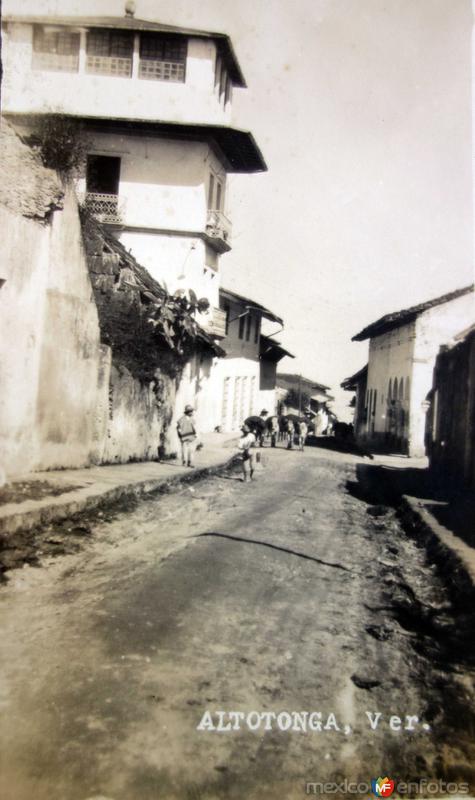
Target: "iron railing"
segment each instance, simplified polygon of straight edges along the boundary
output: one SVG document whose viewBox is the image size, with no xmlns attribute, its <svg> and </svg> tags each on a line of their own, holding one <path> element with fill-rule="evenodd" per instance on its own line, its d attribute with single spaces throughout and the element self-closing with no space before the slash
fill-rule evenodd
<svg viewBox="0 0 475 800">
<path fill-rule="evenodd" d="M 110 194 L 87 192 L 85 196 L 84 206 L 99 222 L 114 224 L 121 224 L 123 221 L 123 201 L 119 201 L 118 195 Z"/>
<path fill-rule="evenodd" d="M 206 227 L 208 235 L 214 238 L 218 238 L 228 243 L 231 237 L 232 227 L 231 222 L 222 211 L 209 209 L 207 213 L 207 222 Z"/>
</svg>

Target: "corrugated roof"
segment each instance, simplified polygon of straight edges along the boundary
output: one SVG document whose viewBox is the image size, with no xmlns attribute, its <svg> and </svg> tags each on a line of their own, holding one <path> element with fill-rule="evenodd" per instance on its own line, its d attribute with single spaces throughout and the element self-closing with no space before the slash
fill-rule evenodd
<svg viewBox="0 0 475 800">
<path fill-rule="evenodd" d="M 354 391 L 357 384 L 367 376 L 368 368 L 368 364 L 367 364 L 354 374 L 346 379 L 340 384 L 342 389 L 349 391 Z"/>
<path fill-rule="evenodd" d="M 211 144 L 215 143 L 227 161 L 227 171 L 231 173 L 247 173 L 267 171 L 267 166 L 260 150 L 250 132 L 225 126 L 202 124 L 192 124 L 155 120 L 133 119 L 67 114 L 67 116 L 79 120 L 88 130 L 100 132 L 113 132 L 124 135 L 142 135 L 207 142 Z M 31 115 L 24 113 L 9 113 L 8 117 L 14 122 L 21 122 L 28 119 Z"/>
<path fill-rule="evenodd" d="M 397 312 L 393 312 L 384 316 L 375 322 L 365 328 L 356 335 L 352 337 L 352 341 L 360 341 L 377 336 L 411 322 L 424 312 L 434 307 L 449 302 L 474 291 L 474 284 L 471 285 L 417 305 Z"/>
<path fill-rule="evenodd" d="M 243 303 L 250 308 L 260 311 L 263 317 L 271 321 L 275 321 L 283 326 L 283 320 L 268 309 L 262 305 L 251 299 L 226 289 L 220 287 L 220 295 L 227 296 L 232 300 Z"/>
<path fill-rule="evenodd" d="M 218 44 L 220 52 L 225 62 L 234 85 L 245 89 L 246 83 L 230 38 L 227 34 L 164 24 L 150 20 L 139 19 L 132 16 L 115 17 L 111 16 L 65 16 L 7 15 L 3 17 L 3 22 L 12 22 L 30 24 L 38 24 L 48 26 L 66 26 L 82 28 L 109 28 L 121 30 L 140 31 L 175 34 L 197 38 L 214 39 Z"/>
</svg>

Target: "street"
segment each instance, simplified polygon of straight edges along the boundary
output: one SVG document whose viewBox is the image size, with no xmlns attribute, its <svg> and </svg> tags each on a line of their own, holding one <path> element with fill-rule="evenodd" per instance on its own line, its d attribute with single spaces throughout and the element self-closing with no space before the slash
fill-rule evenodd
<svg viewBox="0 0 475 800">
<path fill-rule="evenodd" d="M 224 473 L 94 518 L 91 534 L 76 552 L 40 559 L 40 566 L 13 570 L 0 590 L 2 656 L 0 698 L 1 800 L 183 800 L 304 798 L 308 782 L 369 781 L 381 775 L 405 781 L 435 778 L 474 783 L 472 671 L 449 636 L 453 620 L 449 595 L 435 566 L 427 563 L 425 550 L 404 532 L 393 508 L 363 499 L 371 469 L 367 459 L 308 447 L 304 453 L 265 448 L 255 482 L 242 484 L 238 469 Z"/>
</svg>

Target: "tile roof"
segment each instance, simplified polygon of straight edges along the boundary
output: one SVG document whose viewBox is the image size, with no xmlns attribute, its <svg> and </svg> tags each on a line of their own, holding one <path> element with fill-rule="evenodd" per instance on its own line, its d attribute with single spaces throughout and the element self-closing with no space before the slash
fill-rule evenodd
<svg viewBox="0 0 475 800">
<path fill-rule="evenodd" d="M 263 317 L 270 320 L 278 323 L 283 326 L 283 320 L 264 306 L 247 297 L 241 295 L 235 292 L 220 287 L 220 294 L 227 296 L 232 300 L 243 303 L 253 309 L 260 311 Z"/>
<path fill-rule="evenodd" d="M 344 390 L 351 391 L 355 390 L 356 386 L 359 382 L 367 377 L 368 368 L 368 364 L 367 364 L 351 376 L 345 379 L 340 385 Z"/>
<path fill-rule="evenodd" d="M 352 337 L 352 341 L 360 341 L 377 336 L 411 322 L 416 319 L 419 315 L 432 308 L 452 301 L 467 294 L 474 291 L 474 284 L 465 287 L 443 295 L 436 298 L 400 311 L 390 313 L 380 318 L 380 319 L 366 327 L 356 335 Z"/>
</svg>

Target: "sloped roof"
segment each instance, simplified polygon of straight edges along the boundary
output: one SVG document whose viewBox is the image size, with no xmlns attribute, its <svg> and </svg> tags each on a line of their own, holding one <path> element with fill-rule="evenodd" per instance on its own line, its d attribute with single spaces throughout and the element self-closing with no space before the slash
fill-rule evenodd
<svg viewBox="0 0 475 800">
<path fill-rule="evenodd" d="M 59 179 L 54 171 L 44 167 L 39 156 L 30 147 L 23 143 L 11 125 L 2 117 L 0 121 L 0 173 L 2 177 L 0 184 L 0 204 L 12 211 L 23 216 L 45 222 L 54 209 L 62 208 L 62 202 L 64 193 Z"/>
<path fill-rule="evenodd" d="M 285 357 L 295 358 L 295 356 L 283 348 L 279 342 L 267 336 L 261 335 L 260 338 L 260 358 L 274 362 L 278 362 Z"/>
<path fill-rule="evenodd" d="M 387 314 L 365 328 L 356 335 L 352 337 L 352 341 L 360 341 L 377 336 L 414 321 L 420 314 L 434 307 L 447 303 L 474 291 L 474 284 L 467 286 L 436 298 L 403 310 Z"/>
<path fill-rule="evenodd" d="M 82 28 L 106 28 L 119 30 L 140 31 L 183 35 L 197 38 L 212 39 L 217 41 L 221 54 L 225 62 L 234 85 L 245 89 L 246 83 L 230 38 L 227 34 L 165 24 L 149 20 L 139 19 L 132 16 L 115 17 L 111 16 L 70 16 L 5 15 L 2 21 L 30 24 L 39 24 L 49 26 L 66 26 Z"/>
<path fill-rule="evenodd" d="M 357 385 L 358 384 L 367 377 L 368 368 L 368 364 L 367 364 L 351 376 L 347 378 L 340 384 L 342 389 L 349 391 L 354 391 Z"/>
<path fill-rule="evenodd" d="M 302 388 L 306 388 L 309 390 L 317 390 L 325 392 L 330 389 L 330 387 L 296 374 L 290 373 L 277 373 L 277 385 L 284 385 L 285 388 L 293 388 L 298 385 L 300 380 Z"/>
<path fill-rule="evenodd" d="M 67 113 L 68 117 L 76 120 L 88 130 L 95 132 L 111 132 L 122 135 L 148 136 L 208 142 L 211 146 L 215 143 L 227 162 L 226 171 L 232 173 L 250 173 L 267 171 L 267 166 L 263 156 L 251 132 L 229 126 L 200 123 L 195 124 L 136 118 L 103 117 L 99 115 L 78 115 Z M 20 123 L 28 121 L 31 115 L 24 112 L 7 113 L 10 120 Z"/>
<path fill-rule="evenodd" d="M 220 295 L 222 296 L 243 304 L 251 309 L 259 311 L 264 318 L 278 323 L 283 326 L 283 320 L 264 306 L 249 298 L 232 291 L 220 287 Z"/>
</svg>

